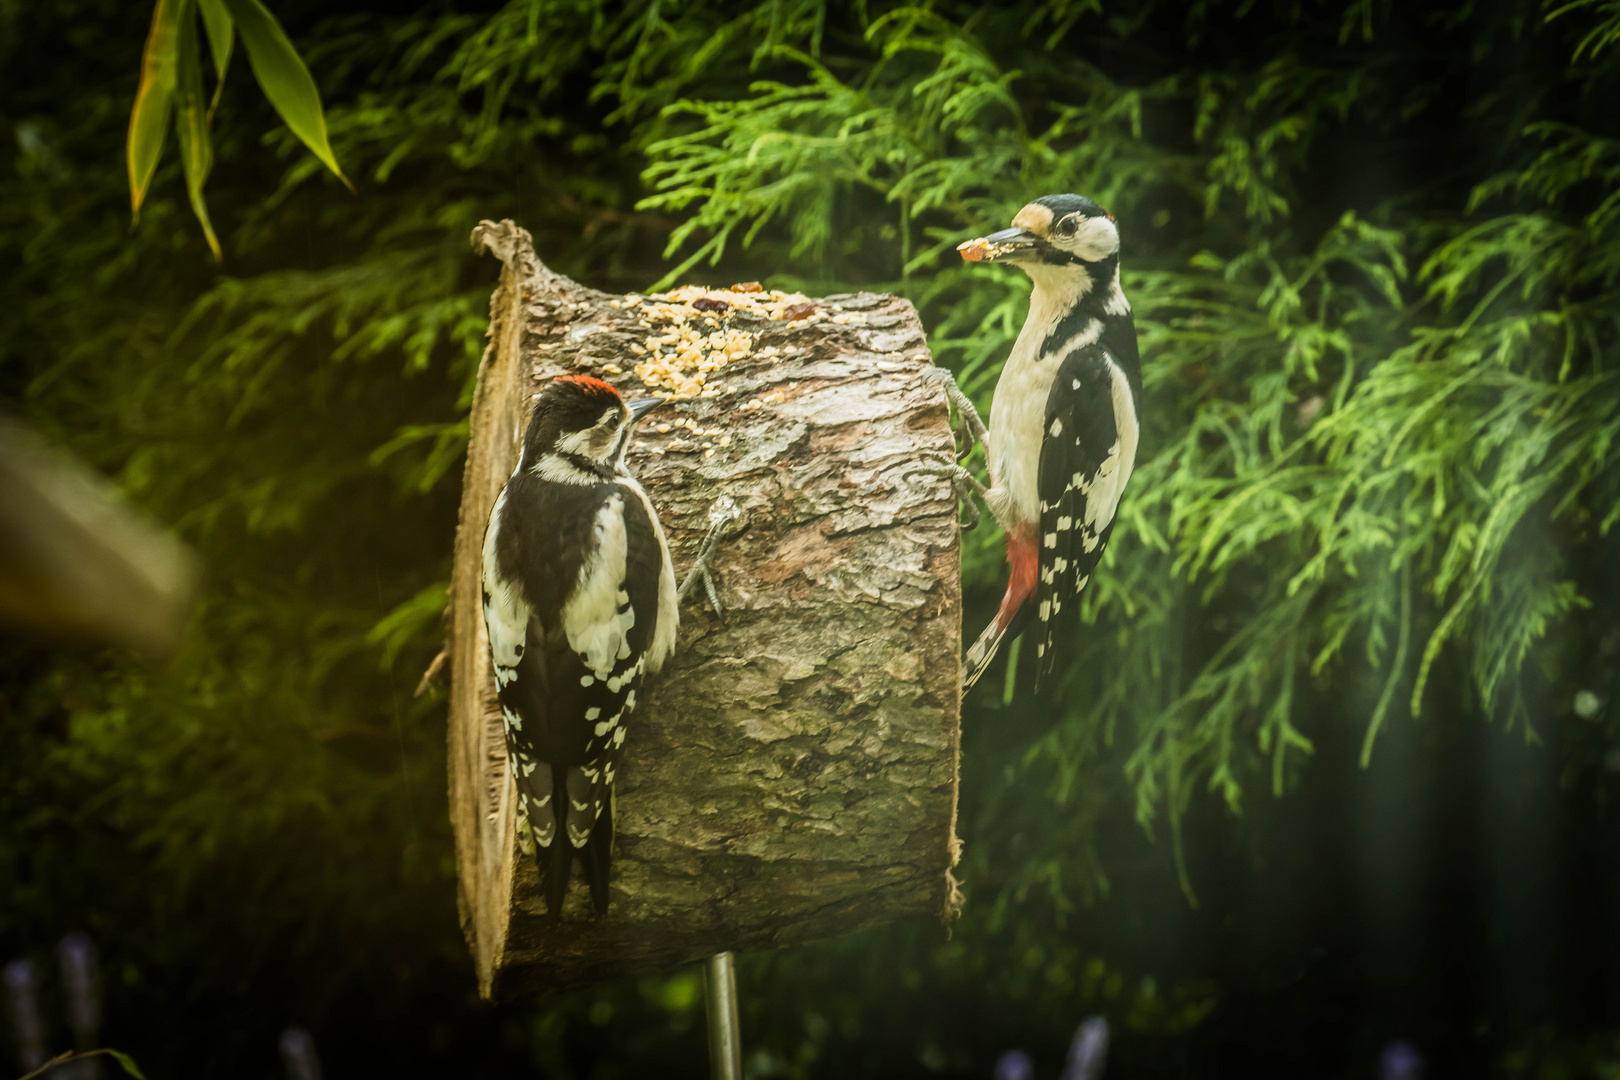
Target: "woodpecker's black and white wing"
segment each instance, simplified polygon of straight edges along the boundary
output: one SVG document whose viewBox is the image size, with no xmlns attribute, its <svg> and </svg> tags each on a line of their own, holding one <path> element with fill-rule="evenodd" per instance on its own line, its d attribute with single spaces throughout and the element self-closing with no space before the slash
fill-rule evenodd
<svg viewBox="0 0 1620 1080">
<path fill-rule="evenodd" d="M 649 505 L 634 483 L 552 484 L 531 475 L 516 474 L 497 501 L 485 539 L 483 585 L 485 614 L 519 808 L 519 833 L 536 855 L 551 912 L 560 913 L 574 855 L 580 857 L 597 911 L 606 909 L 613 829 L 612 790 L 628 723 L 647 673 L 656 670 L 673 646 L 673 586 L 660 531 Z"/>
<path fill-rule="evenodd" d="M 1036 615 L 1037 689 L 1055 668 L 1059 619 L 1071 620 L 1078 607 L 1078 597 L 1094 573 L 1111 534 L 1120 499 L 1133 468 L 1138 438 L 1136 395 L 1124 371 L 1104 346 L 1095 344 L 1076 349 L 1062 361 L 1049 392 L 1038 474 L 1040 510 Z"/>
</svg>

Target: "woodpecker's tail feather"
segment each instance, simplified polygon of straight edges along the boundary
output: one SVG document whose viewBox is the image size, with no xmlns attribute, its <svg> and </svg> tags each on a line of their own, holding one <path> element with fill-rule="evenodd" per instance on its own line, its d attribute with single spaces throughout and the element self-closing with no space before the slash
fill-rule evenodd
<svg viewBox="0 0 1620 1080">
<path fill-rule="evenodd" d="M 554 817 L 555 825 L 550 843 L 537 851 L 543 893 L 546 898 L 549 917 L 554 921 L 560 919 L 567 894 L 573 859 L 573 850 L 568 841 L 565 820 L 566 793 L 565 768 L 543 764 L 543 767 L 552 770 L 553 790 L 557 795 L 546 808 Z"/>
<path fill-rule="evenodd" d="M 599 916 L 605 914 L 609 905 L 608 883 L 610 876 L 614 830 L 611 789 L 585 843 L 576 848 L 571 844 L 566 825 L 563 797 L 549 802 L 541 809 L 533 812 L 554 815 L 552 828 L 531 831 L 537 842 L 534 849 L 549 917 L 554 920 L 560 919 L 568 892 L 574 858 L 578 857 L 589 888 L 594 909 Z M 553 772 L 553 792 L 566 793 L 567 768 L 542 765 Z"/>
<path fill-rule="evenodd" d="M 598 817 L 588 842 L 577 850 L 590 891 L 594 907 L 598 916 L 605 915 L 609 905 L 608 886 L 612 853 L 613 829 L 613 806 L 610 798 Z"/>
<path fill-rule="evenodd" d="M 977 682 L 996 655 L 1007 630 L 998 619 L 993 619 L 963 657 L 963 692 L 969 689 Z"/>
<path fill-rule="evenodd" d="M 538 857 L 543 890 L 547 903 L 547 914 L 552 921 L 560 921 L 563 905 L 567 894 L 573 854 L 566 841 L 558 840 L 548 847 L 540 849 Z"/>
<path fill-rule="evenodd" d="M 1031 605 L 1026 604 L 1015 612 L 1010 621 L 1004 627 L 999 617 L 990 623 L 966 653 L 963 663 L 964 692 L 976 683 L 996 656 L 1003 641 L 1018 638 L 1030 621 L 1034 610 Z"/>
</svg>

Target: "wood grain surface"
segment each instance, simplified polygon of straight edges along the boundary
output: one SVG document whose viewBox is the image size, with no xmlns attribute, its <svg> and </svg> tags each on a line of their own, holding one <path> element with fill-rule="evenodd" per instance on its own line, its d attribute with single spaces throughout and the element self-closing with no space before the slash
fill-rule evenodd
<svg viewBox="0 0 1620 1080">
<path fill-rule="evenodd" d="M 915 310 L 902 298 L 861 293 L 766 305 L 769 293 L 693 305 L 592 291 L 542 266 L 525 231 L 510 222 L 484 222 L 472 240 L 504 263 L 473 409 L 452 585 L 449 777 L 463 923 L 486 998 L 570 987 L 622 972 L 688 962 L 723 949 L 750 950 L 837 935 L 901 918 L 954 916 L 961 602 L 955 501 L 944 480 L 904 476 L 921 459 L 948 460 L 953 447 L 943 394 L 924 374 L 931 362 Z M 596 373 L 634 397 L 653 393 L 633 369 L 687 329 L 744 343 L 705 381 L 704 395 L 673 401 L 644 422 L 628 461 L 654 499 L 683 575 L 721 496 L 742 510 L 741 531 L 718 548 L 715 571 L 725 616 L 710 611 L 699 588 L 684 606 L 678 652 L 631 720 L 618 787 L 611 911 L 593 918 L 581 880 L 557 924 L 546 919 L 535 868 L 514 841 L 512 794 L 480 606 L 479 557 L 489 509 L 515 463 L 531 397 L 548 377 L 568 372 Z"/>
</svg>

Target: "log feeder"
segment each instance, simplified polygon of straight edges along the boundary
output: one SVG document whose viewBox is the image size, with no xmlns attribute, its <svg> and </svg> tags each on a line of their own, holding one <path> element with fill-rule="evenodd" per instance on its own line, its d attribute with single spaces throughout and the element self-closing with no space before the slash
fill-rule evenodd
<svg viewBox="0 0 1620 1080">
<path fill-rule="evenodd" d="M 486 999 L 572 986 L 626 971 L 689 962 L 722 950 L 763 948 L 839 935 L 906 917 L 954 918 L 961 604 L 956 500 L 945 480 L 904 475 L 920 460 L 949 460 L 953 445 L 943 393 L 924 376 L 931 363 L 918 317 L 907 300 L 864 292 L 812 299 L 742 286 L 620 298 L 586 288 L 542 266 L 527 232 L 510 222 L 480 224 L 472 242 L 505 264 L 491 304 L 490 343 L 480 365 L 452 574 L 449 778 L 463 924 Z M 738 531 L 719 546 L 715 567 L 723 618 L 696 591 L 683 607 L 678 653 L 633 716 L 618 781 L 611 911 L 594 918 L 579 872 L 561 922 L 547 919 L 535 864 L 516 845 L 513 794 L 481 611 L 480 550 L 490 507 L 516 462 L 532 396 L 546 379 L 569 371 L 596 374 L 633 396 L 664 393 L 676 399 L 643 422 L 628 459 L 658 509 L 683 575 L 722 495 L 743 513 Z"/>
</svg>

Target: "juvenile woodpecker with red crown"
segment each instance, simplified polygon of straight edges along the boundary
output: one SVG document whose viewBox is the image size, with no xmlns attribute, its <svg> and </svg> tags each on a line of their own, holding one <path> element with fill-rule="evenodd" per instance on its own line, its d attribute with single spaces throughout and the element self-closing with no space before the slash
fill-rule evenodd
<svg viewBox="0 0 1620 1080">
<path fill-rule="evenodd" d="M 1074 611 L 1105 550 L 1138 449 L 1142 378 L 1134 320 L 1119 278 L 1119 235 L 1114 218 L 1087 197 L 1058 193 L 1031 201 L 1013 218 L 1012 227 L 958 246 L 966 261 L 1010 263 L 1027 273 L 1033 284 L 1028 315 L 994 390 L 989 431 L 946 369 L 934 369 L 963 422 L 967 452 L 976 440 L 984 442 L 991 481 L 988 489 L 958 464 L 919 470 L 951 478 L 976 521 L 971 496 L 980 497 L 1005 532 L 1011 576 L 997 615 L 964 655 L 964 687 L 979 680 L 1005 639 L 1021 634 L 1032 618 L 1037 619 L 1036 688 L 1056 670 L 1060 617 Z"/>
<path fill-rule="evenodd" d="M 662 403 L 661 397 L 627 401 L 612 386 L 593 377 L 568 375 L 552 379 L 537 397 L 516 468 L 493 505 L 481 556 L 483 609 L 517 799 L 517 826 L 521 847 L 536 856 L 550 915 L 560 917 L 575 857 L 580 861 L 597 914 L 606 913 L 614 828 L 613 790 L 632 714 L 651 680 L 675 650 L 679 599 L 704 570 L 708 556 L 728 521 L 719 520 L 706 538 L 688 582 L 678 592 L 666 536 L 648 495 L 624 464 L 635 421 Z"/>
</svg>

